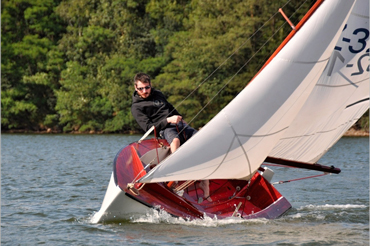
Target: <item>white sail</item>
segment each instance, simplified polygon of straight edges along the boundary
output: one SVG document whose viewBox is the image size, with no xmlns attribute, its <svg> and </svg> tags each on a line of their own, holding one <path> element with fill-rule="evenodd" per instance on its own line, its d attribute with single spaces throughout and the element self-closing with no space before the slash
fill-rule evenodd
<svg viewBox="0 0 370 246">
<path fill-rule="evenodd" d="M 369 5 L 369 0 L 357 0 L 340 38 L 333 51 L 328 64 L 307 101 L 282 138 L 274 148 L 269 155 L 275 157 L 313 163 L 317 162 L 340 138 L 364 113 L 369 107 Z"/>
<path fill-rule="evenodd" d="M 327 0 L 322 4 L 302 27 L 277 55 L 239 95 L 194 136 L 163 162 L 142 178 L 138 182 L 158 182 L 176 180 L 227 179 L 247 179 L 251 177 L 274 147 L 293 121 L 310 94 L 323 71 L 329 59 L 353 5 L 354 1 L 350 0 Z"/>
</svg>

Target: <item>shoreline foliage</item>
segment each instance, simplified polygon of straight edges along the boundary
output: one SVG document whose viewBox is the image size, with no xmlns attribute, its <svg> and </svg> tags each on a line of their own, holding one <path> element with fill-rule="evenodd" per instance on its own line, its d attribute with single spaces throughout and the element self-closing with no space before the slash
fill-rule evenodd
<svg viewBox="0 0 370 246">
<path fill-rule="evenodd" d="M 3 0 L 1 4 L 2 59 L 1 90 L 1 131 L 101 132 L 107 133 L 141 132 L 131 114 L 130 109 L 134 75 L 138 72 L 144 72 L 151 75 L 154 87 L 161 89 L 171 102 L 195 128 L 201 127 L 244 88 L 290 31 L 290 27 L 277 11 L 281 6 L 294 24 L 299 22 L 314 1 L 291 0 L 287 5 L 285 0 L 223 0 L 219 1 L 207 0 L 178 1 L 168 0 L 131 0 L 127 1 L 105 0 Z M 368 112 L 356 124 L 357 128 L 369 130 Z"/>
</svg>

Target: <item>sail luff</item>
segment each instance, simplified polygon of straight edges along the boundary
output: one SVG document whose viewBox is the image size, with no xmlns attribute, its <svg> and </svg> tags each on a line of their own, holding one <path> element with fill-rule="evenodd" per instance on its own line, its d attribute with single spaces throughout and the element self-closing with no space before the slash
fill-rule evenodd
<svg viewBox="0 0 370 246">
<path fill-rule="evenodd" d="M 354 2 L 346 0 L 339 1 L 327 0 L 322 4 L 302 27 L 277 55 L 244 90 L 228 105 L 194 136 L 159 165 L 142 178 L 139 182 L 158 182 L 176 180 L 224 179 L 247 179 L 252 176 L 287 129 L 307 99 L 325 67 Z"/>
<path fill-rule="evenodd" d="M 282 49 L 291 39 L 301 28 L 308 20 L 319 7 L 325 0 L 319 0 L 315 2 L 315 3 L 309 10 L 305 15 L 299 22 L 295 27 L 278 47 L 265 63 L 260 70 L 261 71 L 258 71 L 251 81 L 252 82 L 253 80 L 271 61 Z"/>
</svg>

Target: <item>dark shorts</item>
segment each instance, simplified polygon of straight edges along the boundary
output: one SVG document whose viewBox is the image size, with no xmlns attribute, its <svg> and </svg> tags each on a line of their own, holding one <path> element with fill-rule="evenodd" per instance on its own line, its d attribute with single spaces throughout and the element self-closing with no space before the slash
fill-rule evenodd
<svg viewBox="0 0 370 246">
<path fill-rule="evenodd" d="M 181 145 L 187 141 L 189 139 L 198 131 L 189 126 L 184 124 L 179 123 L 176 128 L 176 126 L 175 124 L 171 124 L 166 128 L 164 130 L 160 131 L 160 136 L 166 139 L 169 144 L 171 144 L 174 138 L 178 138 L 180 141 L 180 145 Z"/>
</svg>

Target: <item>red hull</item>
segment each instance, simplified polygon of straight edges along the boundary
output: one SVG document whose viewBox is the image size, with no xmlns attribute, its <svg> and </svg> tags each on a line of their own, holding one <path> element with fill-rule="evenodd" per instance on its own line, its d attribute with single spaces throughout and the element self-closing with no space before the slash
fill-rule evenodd
<svg viewBox="0 0 370 246">
<path fill-rule="evenodd" d="M 258 171 L 250 181 L 238 180 L 210 180 L 210 195 L 212 202 L 206 200 L 202 201 L 203 196 L 203 192 L 199 187 L 199 182 L 195 182 L 183 190 L 182 196 L 178 195 L 169 188 L 166 183 L 155 183 L 142 185 L 137 183 L 135 187 L 140 189 L 138 194 L 135 194 L 126 186 L 147 172 L 143 170 L 145 163 L 140 163 L 144 155 L 148 156 L 152 153 L 153 159 L 157 158 L 159 144 L 165 147 L 169 145 L 163 140 L 150 139 L 140 143 L 133 143 L 121 150 L 117 155 L 114 164 L 114 174 L 116 184 L 129 196 L 138 202 L 150 207 L 159 207 L 174 216 L 186 218 L 190 219 L 201 218 L 205 215 L 211 217 L 224 218 L 236 216 L 246 219 L 259 218 L 275 219 L 285 213 L 292 206 Z M 177 186 L 181 185 L 184 182 L 178 182 Z"/>
</svg>

